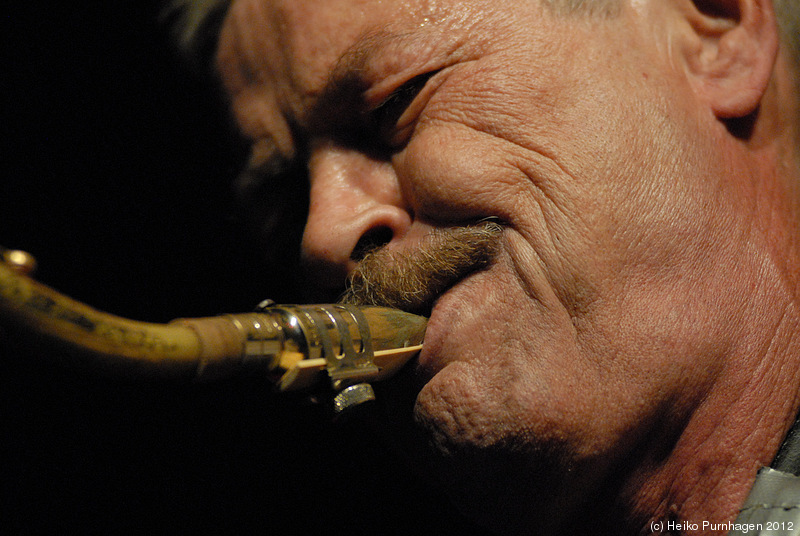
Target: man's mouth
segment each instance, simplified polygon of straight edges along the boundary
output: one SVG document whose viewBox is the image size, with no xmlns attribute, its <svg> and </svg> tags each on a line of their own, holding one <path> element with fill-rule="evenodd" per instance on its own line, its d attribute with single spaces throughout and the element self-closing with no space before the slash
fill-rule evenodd
<svg viewBox="0 0 800 536">
<path fill-rule="evenodd" d="M 371 305 L 390 307 L 425 316 L 429 316 L 436 300 L 453 285 L 470 274 L 489 266 L 499 251 L 499 245 L 503 227 L 494 220 L 484 220 L 473 224 L 434 230 L 419 247 L 409 253 L 400 253 L 383 248 L 367 253 L 350 276 L 347 289 L 341 300 L 342 304 Z"/>
</svg>

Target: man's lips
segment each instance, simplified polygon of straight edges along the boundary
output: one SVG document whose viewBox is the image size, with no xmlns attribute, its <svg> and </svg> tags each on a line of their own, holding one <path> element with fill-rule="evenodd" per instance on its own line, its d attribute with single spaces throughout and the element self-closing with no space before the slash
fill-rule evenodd
<svg viewBox="0 0 800 536">
<path fill-rule="evenodd" d="M 417 377 L 424 382 L 428 381 L 452 361 L 456 359 L 452 347 L 453 337 L 461 340 L 464 334 L 459 325 L 467 310 L 474 311 L 480 300 L 474 298 L 480 294 L 479 288 L 485 284 L 479 281 L 482 271 L 473 271 L 453 284 L 444 292 L 438 296 L 432 305 L 422 350 L 416 360 Z"/>
<path fill-rule="evenodd" d="M 473 276 L 488 267 L 499 253 L 503 227 L 493 221 L 483 221 L 470 225 L 439 229 L 427 236 L 410 252 L 398 253 L 396 248 L 384 248 L 370 252 L 363 258 L 350 277 L 348 289 L 341 301 L 346 304 L 389 307 L 424 316 L 430 316 L 422 351 L 417 362 L 421 380 L 426 381 L 444 364 L 438 362 L 441 352 L 436 350 L 436 342 L 447 329 L 431 328 L 437 324 L 436 319 L 441 316 L 449 318 L 451 314 L 440 314 L 454 308 L 446 306 L 454 292 Z"/>
</svg>

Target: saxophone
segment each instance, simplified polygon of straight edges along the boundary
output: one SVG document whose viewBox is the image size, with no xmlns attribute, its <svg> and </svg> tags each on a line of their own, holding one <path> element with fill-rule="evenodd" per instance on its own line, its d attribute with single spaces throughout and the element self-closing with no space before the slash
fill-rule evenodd
<svg viewBox="0 0 800 536">
<path fill-rule="evenodd" d="M 332 304 L 278 305 L 266 299 L 253 312 L 198 318 L 180 318 L 164 324 L 131 320 L 100 311 L 44 285 L 32 278 L 36 260 L 24 251 L 0 248 L 0 323 L 17 332 L 54 345 L 67 353 L 108 363 L 133 365 L 137 369 L 169 376 L 208 379 L 223 377 L 246 369 L 270 378 L 278 392 L 332 390 L 334 411 L 337 416 L 375 398 L 371 383 L 391 377 L 421 350 L 427 318 L 385 307 Z"/>
</svg>

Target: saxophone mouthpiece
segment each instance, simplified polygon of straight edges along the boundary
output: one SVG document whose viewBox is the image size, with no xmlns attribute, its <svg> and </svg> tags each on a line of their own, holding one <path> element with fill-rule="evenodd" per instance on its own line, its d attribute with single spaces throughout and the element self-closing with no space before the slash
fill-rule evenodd
<svg viewBox="0 0 800 536">
<path fill-rule="evenodd" d="M 280 392 L 303 390 L 315 387 L 328 377 L 334 390 L 339 391 L 358 383 L 383 380 L 393 375 L 421 349 L 427 322 L 426 318 L 394 309 L 384 307 L 331 304 L 313 305 L 268 305 L 257 312 L 196 319 L 180 319 L 172 322 L 193 329 L 201 339 L 207 365 L 225 361 L 235 354 L 247 366 L 255 366 L 266 370 Z"/>
</svg>

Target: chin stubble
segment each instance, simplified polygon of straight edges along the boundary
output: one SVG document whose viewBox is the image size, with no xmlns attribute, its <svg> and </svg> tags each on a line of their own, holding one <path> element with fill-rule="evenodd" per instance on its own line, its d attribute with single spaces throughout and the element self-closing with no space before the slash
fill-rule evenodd
<svg viewBox="0 0 800 536">
<path fill-rule="evenodd" d="M 396 308 L 423 315 L 429 314 L 435 299 L 458 281 L 473 272 L 487 267 L 497 255 L 503 227 L 494 221 L 484 221 L 470 225 L 438 229 L 426 237 L 417 249 L 406 253 L 388 251 L 385 247 L 367 253 L 349 277 L 347 290 L 341 299 L 342 303 L 358 305 L 375 305 Z"/>
</svg>

